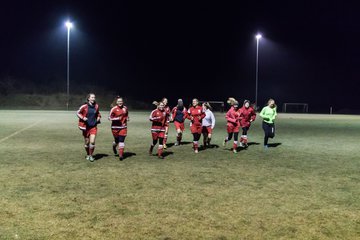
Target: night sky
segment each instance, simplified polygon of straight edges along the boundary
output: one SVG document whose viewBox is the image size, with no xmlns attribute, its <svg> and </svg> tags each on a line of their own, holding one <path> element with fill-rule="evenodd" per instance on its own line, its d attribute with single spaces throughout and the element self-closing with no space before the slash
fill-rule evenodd
<svg viewBox="0 0 360 240">
<path fill-rule="evenodd" d="M 2 2 L 0 13 L 2 32 L 0 40 L 0 80 L 8 76 L 41 85 L 52 82 L 61 91 L 66 91 L 66 29 L 63 24 L 68 18 L 74 22 L 75 28 L 71 30 L 70 57 L 70 91 L 88 90 L 103 91 L 145 101 L 151 101 L 166 96 L 173 102 L 178 98 L 188 99 L 196 97 L 202 100 L 225 100 L 229 96 L 254 101 L 255 93 L 256 32 L 263 35 L 259 47 L 259 105 L 263 105 L 270 96 L 280 104 L 286 102 L 307 102 L 312 110 L 325 111 L 331 106 L 337 109 L 347 108 L 360 109 L 358 98 L 360 73 L 360 4 L 355 1 L 238 1 L 232 3 L 225 1 L 110 1 L 55 1 Z"/>
</svg>

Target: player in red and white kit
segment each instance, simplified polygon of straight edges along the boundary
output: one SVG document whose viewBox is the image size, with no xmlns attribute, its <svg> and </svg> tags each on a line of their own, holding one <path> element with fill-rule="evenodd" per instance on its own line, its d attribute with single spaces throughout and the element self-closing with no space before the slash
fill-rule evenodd
<svg viewBox="0 0 360 240">
<path fill-rule="evenodd" d="M 171 120 L 171 110 L 169 106 L 168 105 L 168 99 L 164 97 L 164 98 L 160 101 L 164 103 L 164 109 L 167 113 L 168 114 L 168 118 L 166 122 L 165 129 L 164 139 L 163 144 L 165 150 L 167 147 L 166 145 L 167 141 L 169 128 L 169 124 Z"/>
<path fill-rule="evenodd" d="M 169 117 L 167 112 L 165 111 L 164 107 L 165 107 L 163 102 L 158 103 L 154 102 L 155 105 L 157 105 L 157 108 L 151 112 L 149 119 L 152 123 L 151 132 L 153 141 L 150 147 L 149 154 L 152 155 L 153 149 L 155 145 L 159 142 L 157 156 L 162 159 L 164 158 L 162 154 L 163 152 L 163 142 L 165 134 L 166 122 L 167 121 Z"/>
<path fill-rule="evenodd" d="M 256 113 L 254 109 L 250 106 L 250 102 L 249 100 L 245 100 L 242 108 L 239 109 L 240 119 L 240 125 L 242 129 L 242 133 L 240 141 L 240 146 L 243 147 L 247 147 L 248 145 L 248 140 L 247 133 L 250 127 L 252 122 L 255 121 L 256 117 Z"/>
<path fill-rule="evenodd" d="M 120 160 L 121 162 L 124 158 L 124 152 L 125 144 L 124 142 L 127 135 L 127 122 L 129 121 L 128 110 L 126 106 L 124 106 L 124 103 L 123 98 L 119 97 L 118 96 L 115 100 L 116 107 L 115 105 L 110 111 L 108 120 L 109 119 L 112 123 L 111 124 L 112 133 L 114 138 L 113 147 L 114 154 L 118 154 L 117 153 L 116 147 L 118 146 L 119 161 Z"/>
<path fill-rule="evenodd" d="M 212 137 L 212 133 L 215 126 L 215 122 L 216 122 L 214 114 L 213 115 L 211 104 L 210 106 L 209 102 L 206 102 L 202 104 L 203 110 L 205 114 L 205 116 L 202 121 L 202 125 L 203 141 L 203 145 L 205 149 L 207 145 L 210 146 L 211 139 Z"/>
<path fill-rule="evenodd" d="M 194 98 L 192 101 L 192 105 L 188 110 L 188 114 L 187 118 L 191 121 L 190 126 L 191 132 L 193 135 L 193 146 L 195 153 L 198 153 L 199 144 L 198 142 L 200 139 L 202 131 L 202 120 L 205 116 L 202 106 L 199 105 L 199 103 L 198 99 Z"/>
<path fill-rule="evenodd" d="M 77 116 L 79 119 L 78 126 L 80 130 L 82 130 L 83 135 L 85 143 L 85 149 L 87 154 L 86 159 L 92 162 L 95 160 L 93 154 L 95 147 L 95 142 L 97 131 L 97 124 L 100 124 L 101 115 L 99 111 L 99 105 L 95 102 L 96 98 L 94 93 L 89 93 L 87 96 L 87 102 L 81 106 L 77 112 Z"/>
<path fill-rule="evenodd" d="M 181 145 L 182 135 L 185 129 L 184 123 L 188 113 L 187 114 L 187 109 L 184 107 L 182 99 L 178 99 L 178 104 L 172 110 L 172 116 L 171 118 L 174 123 L 177 135 L 176 139 L 175 146 Z"/>
<path fill-rule="evenodd" d="M 233 135 L 234 135 L 233 150 L 234 153 L 237 153 L 238 140 L 238 136 L 240 128 L 240 121 L 239 106 L 238 102 L 233 98 L 229 98 L 228 102 L 231 106 L 231 107 L 228 111 L 225 117 L 227 120 L 227 130 L 228 136 L 224 139 L 223 146 L 225 147 L 227 142 L 231 140 Z"/>
</svg>

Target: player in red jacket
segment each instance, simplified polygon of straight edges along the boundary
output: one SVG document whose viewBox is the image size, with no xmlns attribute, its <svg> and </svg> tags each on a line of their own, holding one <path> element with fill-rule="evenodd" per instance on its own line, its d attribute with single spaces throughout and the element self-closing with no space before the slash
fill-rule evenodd
<svg viewBox="0 0 360 240">
<path fill-rule="evenodd" d="M 190 126 L 191 132 L 193 135 L 193 146 L 195 153 L 199 153 L 198 152 L 199 145 L 198 142 L 200 139 L 202 131 L 202 120 L 205 116 L 203 109 L 199 104 L 199 103 L 198 99 L 194 98 L 192 101 L 192 106 L 188 109 L 188 113 L 187 118 L 191 121 Z"/>
<path fill-rule="evenodd" d="M 171 118 L 174 123 L 177 135 L 176 139 L 175 146 L 181 145 L 182 135 L 185 128 L 184 125 L 185 120 L 187 117 L 187 109 L 184 107 L 182 99 L 178 99 L 178 104 L 172 110 L 172 116 Z"/>
<path fill-rule="evenodd" d="M 235 153 L 237 153 L 238 140 L 238 136 L 240 128 L 240 121 L 239 108 L 238 102 L 233 98 L 229 98 L 228 102 L 231 106 L 231 107 L 228 111 L 225 117 L 227 120 L 227 130 L 228 136 L 224 139 L 223 146 L 226 146 L 226 143 L 230 140 L 231 140 L 234 134 L 233 151 Z"/>
<path fill-rule="evenodd" d="M 117 150 L 116 147 L 118 146 L 119 161 L 120 160 L 121 162 L 124 158 L 124 150 L 125 144 L 124 142 L 127 135 L 127 121 L 129 121 L 128 110 L 126 106 L 124 106 L 124 102 L 122 98 L 118 96 L 115 100 L 115 106 L 110 110 L 109 117 L 108 119 L 112 122 L 111 125 L 112 133 L 114 138 L 113 147 L 114 154 L 117 154 Z"/>
<path fill-rule="evenodd" d="M 155 145 L 159 142 L 158 149 L 158 157 L 162 159 L 164 158 L 162 154 L 163 152 L 163 141 L 165 134 L 166 122 L 168 119 L 168 114 L 165 110 L 164 108 L 165 106 L 163 102 L 157 103 L 159 102 L 154 102 L 155 105 L 157 105 L 157 108 L 151 112 L 149 119 L 152 123 L 151 132 L 153 141 L 150 147 L 149 154 L 152 155 L 153 149 Z"/>
<path fill-rule="evenodd" d="M 99 111 L 99 106 L 96 102 L 96 97 L 94 93 L 89 93 L 87 96 L 87 102 L 81 106 L 77 112 L 77 117 L 79 118 L 78 127 L 82 131 L 85 143 L 85 149 L 87 154 L 86 159 L 92 162 L 95 160 L 93 154 L 95 147 L 95 142 L 97 131 L 97 124 L 100 124 L 101 115 Z"/>
<path fill-rule="evenodd" d="M 250 106 L 250 102 L 249 100 L 245 100 L 242 108 L 239 109 L 240 117 L 240 125 L 242 129 L 242 133 L 240 141 L 240 146 L 243 147 L 247 147 L 248 145 L 248 140 L 247 133 L 250 127 L 252 122 L 255 121 L 256 117 L 256 113 L 254 109 Z"/>
<path fill-rule="evenodd" d="M 164 109 L 167 113 L 169 117 L 168 118 L 166 122 L 165 129 L 164 140 L 163 145 L 165 150 L 167 148 L 166 144 L 168 136 L 169 126 L 169 124 L 171 120 L 171 110 L 169 106 L 168 105 L 168 99 L 164 97 L 164 98 L 160 101 L 164 103 Z"/>
</svg>

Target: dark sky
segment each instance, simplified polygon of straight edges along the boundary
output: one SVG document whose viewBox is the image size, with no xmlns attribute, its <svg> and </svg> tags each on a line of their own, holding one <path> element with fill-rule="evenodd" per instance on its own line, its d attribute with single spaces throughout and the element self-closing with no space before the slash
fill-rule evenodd
<svg viewBox="0 0 360 240">
<path fill-rule="evenodd" d="M 9 76 L 38 84 L 56 81 L 61 91 L 66 91 L 66 29 L 63 22 L 68 18 L 74 21 L 75 27 L 71 32 L 70 79 L 71 92 L 81 88 L 97 91 L 108 90 L 114 94 L 150 101 L 166 96 L 172 101 L 180 97 L 187 99 L 194 97 L 206 100 L 224 100 L 231 95 L 241 100 L 255 98 L 255 67 L 256 45 L 255 34 L 260 31 L 264 37 L 259 43 L 259 105 L 272 96 L 278 103 L 291 102 L 308 102 L 313 109 L 344 108 L 360 108 L 360 104 L 357 100 L 360 71 L 359 61 L 360 51 L 360 4 L 355 1 L 238 1 L 234 3 L 223 1 L 55 1 L 3 1 L 0 12 L 2 31 L 0 41 L 0 79 Z"/>
</svg>

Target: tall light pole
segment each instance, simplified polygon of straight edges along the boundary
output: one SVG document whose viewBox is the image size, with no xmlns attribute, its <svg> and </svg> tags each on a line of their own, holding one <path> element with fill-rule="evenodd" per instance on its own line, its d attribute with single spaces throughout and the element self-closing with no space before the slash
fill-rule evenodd
<svg viewBox="0 0 360 240">
<path fill-rule="evenodd" d="M 258 67 L 259 51 L 259 42 L 262 37 L 262 35 L 261 34 L 257 34 L 256 37 L 256 42 L 257 40 L 256 47 L 256 84 L 255 101 L 255 105 L 257 109 L 258 106 Z"/>
<path fill-rule="evenodd" d="M 70 21 L 66 21 L 65 25 L 67 28 L 67 100 L 66 104 L 67 106 L 67 110 L 69 110 L 69 97 L 70 93 L 69 88 L 69 62 L 70 46 L 70 30 L 73 26 L 73 25 Z"/>
</svg>

